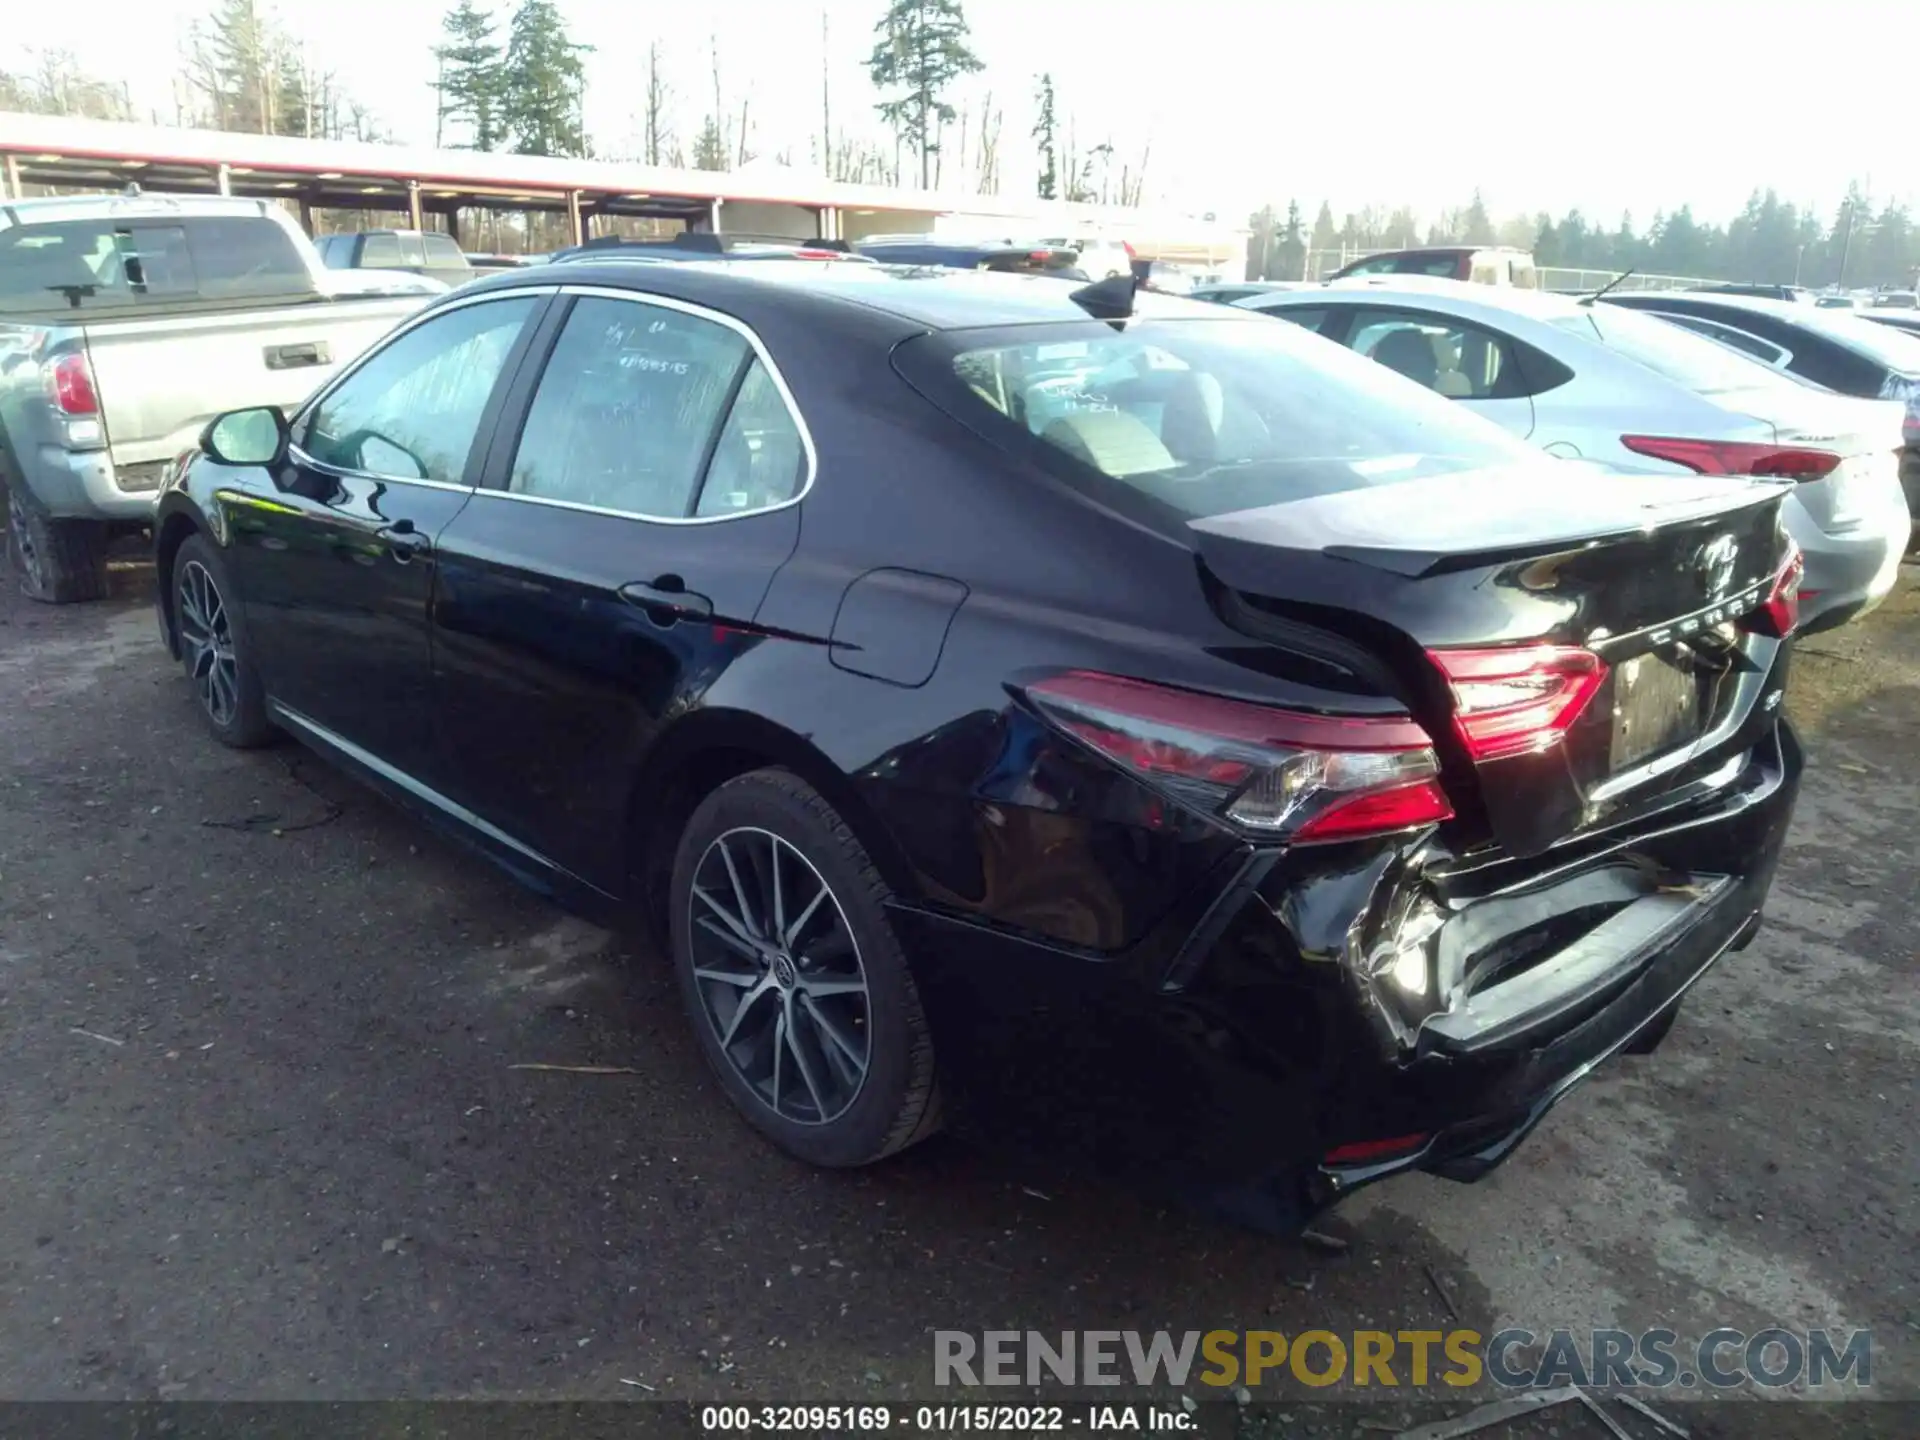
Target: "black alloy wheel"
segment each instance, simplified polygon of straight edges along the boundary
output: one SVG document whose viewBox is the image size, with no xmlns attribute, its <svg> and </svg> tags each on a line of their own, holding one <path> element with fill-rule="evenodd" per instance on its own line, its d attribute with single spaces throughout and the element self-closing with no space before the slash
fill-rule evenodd
<svg viewBox="0 0 1920 1440">
<path fill-rule="evenodd" d="M 674 958 L 687 1007 L 704 1051 L 730 1097 L 750 1122 L 790 1153 L 816 1164 L 845 1167 L 872 1162 L 930 1133 L 937 1123 L 932 1048 L 913 981 L 883 908 L 888 893 L 855 836 L 819 795 L 790 773 L 764 769 L 731 781 L 703 800 L 682 835 L 674 866 L 671 915 Z"/>
<path fill-rule="evenodd" d="M 198 710 L 214 736 L 233 748 L 252 748 L 267 742 L 275 733 L 266 713 L 262 690 L 247 651 L 243 625 L 219 557 L 204 536 L 189 537 L 176 554 L 173 571 L 173 619 L 182 664 L 193 686 Z"/>
</svg>

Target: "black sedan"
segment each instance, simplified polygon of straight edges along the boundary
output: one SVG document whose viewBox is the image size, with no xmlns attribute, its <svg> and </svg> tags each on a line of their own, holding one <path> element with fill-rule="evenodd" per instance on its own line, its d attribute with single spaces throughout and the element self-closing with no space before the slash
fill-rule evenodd
<svg viewBox="0 0 1920 1440">
<path fill-rule="evenodd" d="M 1357 355 L 1228 308 L 1034 277 L 770 261 L 568 267 L 483 280 L 423 310 L 288 418 L 268 409 L 223 416 L 167 481 L 155 523 L 160 623 L 217 740 L 252 747 L 284 732 L 328 755 L 565 905 L 650 928 L 664 941 L 702 1047 L 733 1104 L 776 1145 L 819 1165 L 863 1165 L 948 1121 L 1164 1183 L 1255 1224 L 1289 1226 L 1356 1185 L 1410 1167 L 1471 1179 L 1503 1158 L 1558 1096 L 1613 1053 L 1657 1044 L 1687 987 L 1755 931 L 1799 781 L 1799 748 L 1779 711 L 1799 574 L 1770 482 L 1581 476 Z"/>
</svg>

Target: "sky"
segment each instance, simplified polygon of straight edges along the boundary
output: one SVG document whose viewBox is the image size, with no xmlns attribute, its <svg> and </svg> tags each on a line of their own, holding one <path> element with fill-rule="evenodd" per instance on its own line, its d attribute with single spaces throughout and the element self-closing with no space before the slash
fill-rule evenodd
<svg viewBox="0 0 1920 1440">
<path fill-rule="evenodd" d="M 1021 0 L 963 0 L 985 71 L 954 98 L 978 105 L 988 89 L 1004 109 L 1003 166 L 1010 188 L 1032 172 L 1033 89 L 1038 72 L 1050 71 L 1082 148 L 1107 139 L 1130 166 L 1146 155 L 1148 203 L 1226 218 L 1296 197 L 1310 219 L 1322 198 L 1336 211 L 1409 205 L 1425 217 L 1467 202 L 1477 187 L 1494 217 L 1574 207 L 1610 225 L 1630 210 L 1638 227 L 1685 202 L 1700 220 L 1726 221 L 1758 186 L 1828 215 L 1854 179 L 1867 182 L 1875 202 L 1920 200 L 1920 115 L 1899 68 L 1855 63 L 1884 41 L 1907 53 L 1918 31 L 1886 0 L 1784 0 L 1756 23 L 1753 7 L 1724 0 L 1532 0 L 1380 0 L 1283 4 L 1273 0 L 1082 0 L 1069 6 Z M 629 0 L 558 0 L 578 39 L 596 47 L 587 62 L 586 120 L 600 153 L 635 152 L 648 43 L 662 44 L 675 92 L 677 129 L 688 142 L 712 99 L 711 42 L 717 41 L 725 106 L 734 116 L 748 99 L 755 147 L 807 159 L 807 142 L 820 132 L 824 16 L 835 123 L 877 128 L 863 65 L 884 0 L 721 0 L 653 5 Z M 404 142 L 432 143 L 434 60 L 442 0 L 272 0 L 280 21 Z M 170 118 L 182 36 L 213 0 L 120 0 L 84 7 L 13 2 L 0 67 L 16 68 L 44 49 L 70 50 L 86 70 L 130 83 L 136 108 Z M 1811 63 L 1802 46 L 1834 55 L 1833 65 Z"/>
</svg>

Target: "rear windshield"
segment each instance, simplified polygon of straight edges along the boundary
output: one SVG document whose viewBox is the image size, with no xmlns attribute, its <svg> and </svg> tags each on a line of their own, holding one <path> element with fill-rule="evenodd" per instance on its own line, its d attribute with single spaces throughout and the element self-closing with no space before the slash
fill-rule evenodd
<svg viewBox="0 0 1920 1440">
<path fill-rule="evenodd" d="M 1690 391 L 1702 395 L 1722 394 L 1789 383 L 1761 362 L 1667 320 L 1618 306 L 1585 306 L 1576 313 L 1546 317 L 1556 327 L 1597 342 Z"/>
<path fill-rule="evenodd" d="M 313 283 L 305 263 L 287 233 L 267 219 L 244 216 L 201 216 L 116 221 L 111 218 L 32 225 L 0 230 L 0 314 L 65 308 L 84 312 L 182 300 L 226 300 L 313 292 Z"/>
<path fill-rule="evenodd" d="M 1212 516 L 1334 492 L 1539 459 L 1536 451 L 1463 408 L 1297 326 L 1226 317 L 1138 321 L 1119 331 L 1094 322 L 941 333 L 910 342 L 899 352 L 902 371 L 943 407 L 1008 448 L 1023 449 L 1069 479 L 1116 483 L 1184 517 Z"/>
</svg>

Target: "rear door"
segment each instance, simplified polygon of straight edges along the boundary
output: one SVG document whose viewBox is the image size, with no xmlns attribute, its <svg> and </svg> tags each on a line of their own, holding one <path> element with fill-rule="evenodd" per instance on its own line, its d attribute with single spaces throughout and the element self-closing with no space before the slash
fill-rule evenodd
<svg viewBox="0 0 1920 1440">
<path fill-rule="evenodd" d="M 1347 346 L 1443 396 L 1460 402 L 1519 438 L 1530 438 L 1536 425 L 1530 383 L 1518 343 L 1494 330 L 1439 313 L 1408 308 L 1352 305 L 1343 336 Z"/>
<path fill-rule="evenodd" d="M 812 444 L 770 357 L 739 321 L 680 302 L 584 287 L 567 290 L 544 364 L 526 375 L 506 404 L 482 489 L 439 538 L 434 657 L 435 746 L 450 767 L 455 798 L 527 849 L 603 890 L 621 892 L 626 878 L 608 870 L 628 820 L 626 778 L 670 717 L 696 706 L 734 657 L 756 644 L 749 629 L 774 574 L 798 543 L 800 494 L 813 473 Z"/>
</svg>

